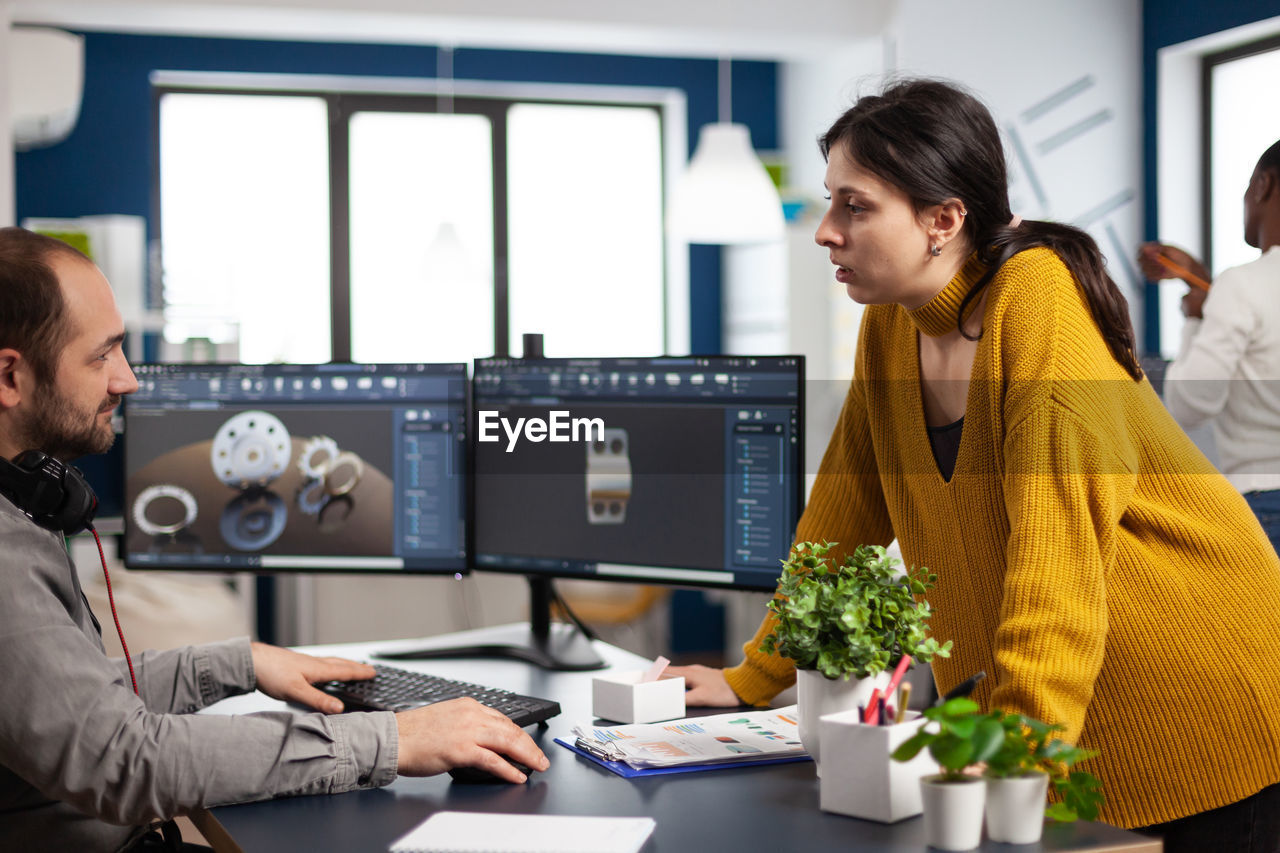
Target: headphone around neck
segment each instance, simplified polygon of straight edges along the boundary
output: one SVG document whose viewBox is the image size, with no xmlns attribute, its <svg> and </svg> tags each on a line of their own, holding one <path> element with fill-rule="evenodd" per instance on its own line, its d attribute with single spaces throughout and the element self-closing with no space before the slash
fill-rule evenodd
<svg viewBox="0 0 1280 853">
<path fill-rule="evenodd" d="M 97 497 L 79 470 L 37 450 L 26 450 L 10 461 L 0 456 L 0 492 L 37 524 L 47 529 L 69 535 L 91 528 L 98 505 Z"/>
</svg>

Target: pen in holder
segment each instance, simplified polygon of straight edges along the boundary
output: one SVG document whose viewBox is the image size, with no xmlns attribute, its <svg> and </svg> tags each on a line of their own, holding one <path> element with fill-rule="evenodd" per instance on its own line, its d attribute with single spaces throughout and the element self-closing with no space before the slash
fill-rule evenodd
<svg viewBox="0 0 1280 853">
<path fill-rule="evenodd" d="M 890 757 L 896 747 L 915 734 L 924 721 L 918 711 L 906 711 L 902 722 L 889 725 L 863 724 L 857 711 L 845 711 L 820 717 L 824 772 L 820 778 L 820 806 L 821 810 L 888 823 L 894 822 L 922 813 L 922 801 L 919 782 L 921 777 L 938 772 L 938 766 L 925 749 L 910 762 L 893 762 Z"/>
</svg>

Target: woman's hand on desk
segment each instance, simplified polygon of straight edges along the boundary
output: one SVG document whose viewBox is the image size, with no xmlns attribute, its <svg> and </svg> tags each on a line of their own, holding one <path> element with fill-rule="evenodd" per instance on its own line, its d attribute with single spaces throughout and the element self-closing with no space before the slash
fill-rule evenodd
<svg viewBox="0 0 1280 853">
<path fill-rule="evenodd" d="M 331 657 L 319 658 L 259 642 L 252 642 L 251 650 L 257 688 L 273 698 L 300 703 L 327 713 L 341 713 L 344 709 L 341 701 L 317 689 L 314 684 L 337 680 L 357 680 L 373 678 L 376 673 L 372 666 L 343 658 Z"/>
<path fill-rule="evenodd" d="M 685 703 L 690 706 L 729 707 L 743 705 L 742 701 L 732 689 L 725 678 L 723 669 L 712 668 L 700 665 L 666 667 L 663 677 L 684 677 L 686 686 Z"/>
<path fill-rule="evenodd" d="M 512 783 L 523 783 L 526 776 L 501 757 L 505 754 L 534 770 L 546 770 L 550 762 L 527 733 L 499 711 L 489 708 L 470 698 L 461 698 L 437 703 L 395 715 L 399 735 L 398 768 L 400 774 L 410 776 L 428 776 L 445 772 L 455 767 L 477 767 Z"/>
</svg>

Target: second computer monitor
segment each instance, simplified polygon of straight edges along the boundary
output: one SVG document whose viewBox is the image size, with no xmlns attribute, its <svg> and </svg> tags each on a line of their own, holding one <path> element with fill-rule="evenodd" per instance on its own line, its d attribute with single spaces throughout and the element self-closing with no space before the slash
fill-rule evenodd
<svg viewBox="0 0 1280 853">
<path fill-rule="evenodd" d="M 791 541 L 803 501 L 803 357 L 719 357 L 698 358 L 477 360 L 474 373 L 474 567 L 481 569 L 561 576 L 773 590 Z"/>
</svg>

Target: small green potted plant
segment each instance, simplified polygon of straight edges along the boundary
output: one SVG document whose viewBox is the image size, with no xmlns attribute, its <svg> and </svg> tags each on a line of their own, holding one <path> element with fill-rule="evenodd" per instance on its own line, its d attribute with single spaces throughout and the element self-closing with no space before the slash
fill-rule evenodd
<svg viewBox="0 0 1280 853">
<path fill-rule="evenodd" d="M 926 747 L 943 772 L 921 780 L 927 842 L 940 849 L 967 850 L 979 844 L 983 813 L 987 818 L 988 835 L 994 841 L 1022 844 L 1035 843 L 1041 836 L 1044 815 L 1059 821 L 1096 818 L 1103 799 L 1099 781 L 1087 772 L 1071 770 L 1072 765 L 1097 753 L 1070 745 L 1052 736 L 1063 728 L 1023 716 L 995 710 L 983 715 L 974 701 L 962 697 L 925 710 L 926 726 L 892 752 L 894 761 L 909 761 Z M 1044 808 L 1049 782 L 1061 796 L 1061 801 Z"/>
<path fill-rule="evenodd" d="M 818 719 L 825 714 L 852 709 L 867 702 L 874 688 L 887 686 L 889 668 L 907 654 L 916 662 L 929 662 L 936 656 L 948 657 L 952 643 L 940 644 L 927 633 L 930 607 L 924 596 L 937 579 L 925 568 L 900 570 L 900 563 L 879 546 L 858 546 L 836 567 L 828 556 L 835 543 L 799 542 L 784 563 L 776 597 L 767 605 L 777 618 L 773 631 L 763 639 L 761 651 L 790 658 L 797 668 L 798 705 L 800 737 L 821 773 Z"/>
<path fill-rule="evenodd" d="M 941 850 L 968 850 L 977 847 L 981 840 L 986 784 L 979 772 L 980 765 L 996 755 L 1004 743 L 1005 731 L 999 720 L 990 715 L 981 714 L 979 705 L 969 698 L 959 697 L 925 710 L 923 714 L 927 722 L 916 734 L 901 744 L 891 755 L 894 761 L 909 761 L 925 748 L 939 765 L 941 773 L 920 779 L 926 843 Z"/>
<path fill-rule="evenodd" d="M 1060 725 L 1050 725 L 1024 715 L 1004 714 L 996 709 L 990 716 L 999 722 L 1004 733 L 1000 749 L 987 759 L 983 774 L 988 780 L 986 811 L 988 835 L 995 841 L 1027 845 L 1039 840 L 1043 827 L 1042 814 L 1057 821 L 1072 821 L 1080 817 L 1094 821 L 1104 800 L 1099 780 L 1090 773 L 1071 769 L 1073 765 L 1098 753 L 1071 745 L 1054 736 L 1064 728 Z M 1060 796 L 1060 800 L 1044 808 L 1049 783 Z"/>
</svg>

